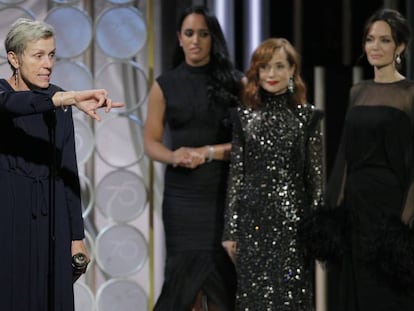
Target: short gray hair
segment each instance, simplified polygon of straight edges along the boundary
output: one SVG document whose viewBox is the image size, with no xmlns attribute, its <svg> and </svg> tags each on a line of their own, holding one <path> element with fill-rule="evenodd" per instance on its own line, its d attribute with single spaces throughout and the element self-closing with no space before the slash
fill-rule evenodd
<svg viewBox="0 0 414 311">
<path fill-rule="evenodd" d="M 6 52 L 12 51 L 18 55 L 22 55 L 26 47 L 28 42 L 36 41 L 40 39 L 46 39 L 54 36 L 55 32 L 52 26 L 44 22 L 38 21 L 33 20 L 25 18 L 19 18 L 12 24 L 10 29 L 7 35 L 4 43 Z"/>
</svg>

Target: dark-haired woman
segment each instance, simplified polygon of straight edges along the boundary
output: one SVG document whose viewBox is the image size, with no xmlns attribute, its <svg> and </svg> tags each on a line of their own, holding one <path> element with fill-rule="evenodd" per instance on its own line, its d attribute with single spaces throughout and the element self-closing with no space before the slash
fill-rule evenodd
<svg viewBox="0 0 414 311">
<path fill-rule="evenodd" d="M 327 202 L 332 215 L 339 209 L 344 216 L 341 226 L 339 222 L 336 227 L 347 229 L 338 231 L 335 236 L 329 231 L 325 239 L 317 239 L 313 241 L 319 250 L 321 245 L 334 245 L 331 240 L 333 236 L 342 243 L 336 247 L 341 270 L 339 283 L 341 290 L 340 301 L 336 302 L 335 310 L 356 311 L 374 310 L 379 311 L 397 310 L 402 311 L 414 310 L 414 232 L 412 228 L 414 212 L 414 82 L 405 78 L 399 70 L 410 41 L 410 31 L 407 21 L 399 12 L 389 9 L 381 9 L 373 14 L 366 22 L 363 37 L 363 49 L 369 63 L 373 68 L 375 78 L 360 82 L 352 87 L 350 93 L 350 106 L 346 116 L 342 139 L 335 166 L 327 188 Z M 329 258 L 322 252 L 315 257 L 323 261 L 332 261 L 333 257 Z M 317 231 L 324 226 L 319 223 Z M 320 221 L 328 218 L 319 217 Z"/>
<path fill-rule="evenodd" d="M 167 255 L 163 288 L 155 307 L 156 311 L 199 310 L 202 306 L 224 311 L 233 310 L 236 281 L 234 267 L 230 259 L 221 244 L 226 186 L 231 137 L 230 109 L 237 105 L 241 84 L 241 77 L 230 62 L 223 34 L 217 19 L 201 7 L 193 7 L 186 10 L 179 20 L 177 31 L 179 45 L 174 58 L 174 68 L 158 77 L 154 83 L 150 92 L 144 138 L 146 154 L 152 159 L 166 164 L 164 195 L 163 200 L 163 222 L 165 231 Z M 169 140 L 168 144 L 163 141 L 167 125 L 169 130 Z M 201 302 L 196 297 L 202 297 Z"/>
</svg>

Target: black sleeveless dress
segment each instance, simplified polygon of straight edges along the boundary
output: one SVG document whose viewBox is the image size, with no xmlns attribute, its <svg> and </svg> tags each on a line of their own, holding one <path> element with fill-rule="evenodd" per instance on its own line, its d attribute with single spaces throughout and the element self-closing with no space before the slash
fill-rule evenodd
<svg viewBox="0 0 414 311">
<path fill-rule="evenodd" d="M 199 291 L 203 290 L 212 301 L 219 306 L 220 310 L 233 310 L 236 281 L 234 266 L 221 245 L 226 186 L 228 173 L 228 161 L 214 161 L 204 164 L 195 169 L 167 166 L 166 171 L 163 204 L 163 220 L 165 232 L 167 255 L 163 288 L 154 310 L 190 310 Z M 208 103 L 206 87 L 210 66 L 192 67 L 184 63 L 164 74 L 157 79 L 166 100 L 166 125 L 170 133 L 169 141 L 172 151 L 182 146 L 195 147 L 231 142 L 231 128 L 229 124 L 229 108 L 227 103 Z"/>
</svg>

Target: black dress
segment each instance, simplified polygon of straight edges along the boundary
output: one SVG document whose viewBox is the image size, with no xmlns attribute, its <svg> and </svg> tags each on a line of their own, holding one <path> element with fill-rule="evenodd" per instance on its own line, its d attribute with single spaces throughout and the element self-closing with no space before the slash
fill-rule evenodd
<svg viewBox="0 0 414 311">
<path fill-rule="evenodd" d="M 230 179 L 228 195 L 228 203 L 225 216 L 224 240 L 232 240 L 237 242 L 236 268 L 238 280 L 236 310 L 285 311 L 314 311 L 313 278 L 312 269 L 306 266 L 298 239 L 298 227 L 304 215 L 320 204 L 322 197 L 323 176 L 322 165 L 322 138 L 319 123 L 321 115 L 310 105 L 293 105 L 290 100 L 290 94 L 274 95 L 261 91 L 261 106 L 257 109 L 239 109 L 241 131 L 235 127 L 232 144 Z"/>
<path fill-rule="evenodd" d="M 54 311 L 74 311 L 71 260 L 71 240 L 84 238 L 84 231 L 80 200 L 80 191 L 75 150 L 74 130 L 71 109 L 66 112 L 60 109 L 55 110 L 50 98 L 57 89 L 52 86 L 47 90 L 36 92 L 15 92 L 3 78 L 0 82 L 0 196 L 1 200 L 0 239 L 2 263 L 0 269 L 1 288 L 0 293 L 0 310 L 15 311 L 47 311 L 48 283 L 48 239 L 49 217 L 49 168 L 52 157 L 49 130 L 51 121 L 56 114 L 56 161 L 57 165 L 56 184 L 56 210 L 55 303 Z"/>
<path fill-rule="evenodd" d="M 413 129 L 414 82 L 407 80 L 390 83 L 376 83 L 372 80 L 360 82 L 351 89 L 351 104 L 346 117 L 342 139 L 335 166 L 329 181 L 327 196 L 329 205 L 344 210 L 343 224 L 338 223 L 338 227 L 342 226 L 347 229 L 342 231 L 342 248 L 339 262 L 340 276 L 340 300 L 333 302 L 336 311 L 363 311 L 367 310 L 384 311 L 394 310 L 403 311 L 414 310 L 414 232 L 407 224 L 412 221 L 414 207 L 413 184 L 413 146 L 414 140 Z M 325 241 L 314 241 L 319 244 Z"/>
<path fill-rule="evenodd" d="M 228 171 L 228 161 L 213 161 L 204 164 L 193 170 L 169 165 L 166 167 L 163 206 L 163 222 L 165 231 L 167 254 L 163 288 L 154 310 L 161 311 L 167 310 L 172 311 L 190 310 L 198 292 L 202 289 L 214 303 L 218 305 L 221 311 L 232 310 L 235 287 L 235 274 L 234 267 L 221 244 L 226 186 Z M 229 125 L 229 106 L 225 103 L 208 103 L 206 87 L 210 66 L 192 67 L 184 63 L 173 70 L 166 73 L 157 79 L 166 100 L 166 121 L 170 135 L 169 140 L 173 150 L 183 146 L 196 147 L 231 142 L 231 129 Z"/>
</svg>

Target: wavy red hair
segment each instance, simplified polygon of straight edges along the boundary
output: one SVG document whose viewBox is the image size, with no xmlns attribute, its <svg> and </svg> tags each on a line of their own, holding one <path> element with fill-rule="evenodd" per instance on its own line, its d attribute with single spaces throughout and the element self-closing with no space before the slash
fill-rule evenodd
<svg viewBox="0 0 414 311">
<path fill-rule="evenodd" d="M 259 70 L 269 63 L 272 58 L 275 51 L 283 48 L 287 56 L 288 63 L 295 68 L 293 76 L 295 88 L 295 90 L 292 96 L 292 103 L 295 105 L 303 105 L 307 103 L 306 93 L 307 91 L 306 86 L 301 76 L 301 67 L 299 54 L 288 40 L 284 38 L 271 38 L 262 42 L 255 50 L 252 55 L 249 68 L 246 73 L 247 82 L 244 88 L 242 96 L 244 104 L 249 107 L 256 108 L 260 105 L 260 101 L 259 92 L 260 88 L 259 81 Z"/>
</svg>

